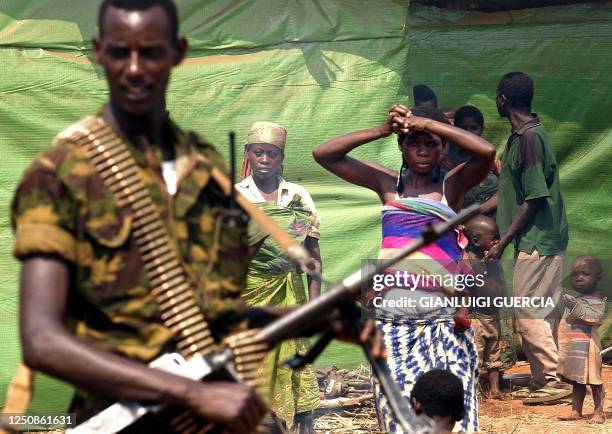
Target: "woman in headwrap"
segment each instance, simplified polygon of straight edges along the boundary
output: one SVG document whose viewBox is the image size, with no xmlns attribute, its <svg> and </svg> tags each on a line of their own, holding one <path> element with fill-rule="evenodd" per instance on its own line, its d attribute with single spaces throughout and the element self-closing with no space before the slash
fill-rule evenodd
<svg viewBox="0 0 612 434">
<path fill-rule="evenodd" d="M 319 221 L 314 204 L 308 192 L 301 186 L 284 180 L 282 166 L 286 141 L 286 130 L 280 125 L 269 122 L 256 122 L 252 127 L 247 138 L 240 182 L 237 186 L 240 192 L 257 205 L 306 247 L 312 258 L 320 263 L 319 238 Z M 271 407 L 277 417 L 281 418 L 293 432 L 313 433 L 312 411 L 320 405 L 319 390 L 313 366 L 308 366 L 299 372 L 280 365 L 297 353 L 304 354 L 308 349 L 308 339 L 302 338 L 282 342 L 266 359 L 265 369 L 271 376 Z M 249 305 L 287 307 L 302 304 L 307 301 L 302 277 L 291 260 L 271 237 L 267 237 L 254 223 L 249 230 L 250 245 L 260 245 L 249 269 L 247 287 L 244 297 Z M 317 297 L 320 292 L 321 282 L 307 275 L 309 299 Z"/>
<path fill-rule="evenodd" d="M 383 237 L 380 258 L 389 257 L 416 238 L 427 225 L 452 218 L 462 207 L 465 193 L 488 174 L 496 150 L 483 139 L 466 131 L 453 127 L 437 108 L 419 107 L 412 111 L 402 105 L 395 105 L 390 110 L 386 122 L 379 126 L 342 135 L 318 146 L 313 152 L 314 159 L 328 170 L 349 182 L 376 191 L 383 205 L 382 216 Z M 408 257 L 387 273 L 405 272 L 415 277 L 433 277 L 408 288 L 397 283 L 385 288 L 379 294 L 384 311 L 377 311 L 377 322 L 383 333 L 388 354 L 387 362 L 392 376 L 408 400 L 414 384 L 420 375 L 433 369 L 448 370 L 463 380 L 465 415 L 458 428 L 464 432 L 478 432 L 478 414 L 476 397 L 478 362 L 472 330 L 463 318 L 458 318 L 453 309 L 437 302 L 445 302 L 463 289 L 457 284 L 464 271 L 461 262 L 465 238 L 458 233 L 450 233 Z M 374 163 L 358 160 L 347 155 L 352 150 L 362 145 L 388 136 L 398 132 L 398 142 L 402 157 L 402 166 L 399 172 Z M 471 156 L 469 160 L 444 175 L 438 164 L 443 147 L 449 139 Z M 386 403 L 385 399 L 374 382 L 375 399 L 380 420 L 387 432 L 402 432 Z M 397 301 L 404 297 L 409 297 L 416 302 L 416 307 L 394 307 L 384 300 Z M 444 283 L 435 277 L 444 277 Z"/>
</svg>

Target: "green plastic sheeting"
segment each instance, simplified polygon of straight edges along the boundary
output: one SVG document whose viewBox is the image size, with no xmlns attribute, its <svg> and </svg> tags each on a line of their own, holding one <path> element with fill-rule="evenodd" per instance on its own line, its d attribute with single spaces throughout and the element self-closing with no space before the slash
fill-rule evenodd
<svg viewBox="0 0 612 434">
<path fill-rule="evenodd" d="M 168 97 L 169 110 L 181 126 L 200 132 L 228 156 L 227 133 L 232 128 L 242 140 L 253 122 L 260 120 L 276 121 L 288 129 L 285 169 L 286 178 L 309 189 L 318 207 L 322 222 L 321 246 L 326 274 L 335 281 L 360 265 L 362 259 L 375 258 L 380 239 L 379 206 L 376 194 L 347 184 L 322 170 L 311 158 L 311 148 L 332 136 L 384 122 L 388 106 L 396 102 L 409 103 L 410 88 L 417 82 L 431 85 L 443 106 L 477 105 L 486 115 L 485 137 L 501 149 L 510 130 L 505 120 L 498 118 L 493 98 L 498 79 L 506 72 L 519 69 L 531 74 L 537 86 L 534 106 L 549 131 L 557 153 L 570 226 L 570 253 L 610 254 L 610 158 L 612 154 L 610 75 L 612 60 L 612 9 L 609 3 L 536 9 L 490 14 L 408 6 L 408 1 L 371 1 L 179 0 L 181 26 L 192 48 L 185 63 L 174 72 Z M 0 3 L 0 261 L 3 286 L 0 295 L 0 395 L 4 390 L 20 358 L 17 327 L 18 264 L 11 256 L 12 238 L 9 221 L 9 201 L 25 166 L 65 126 L 94 111 L 108 98 L 102 72 L 94 66 L 89 39 L 96 32 L 96 2 L 9 0 Z M 56 381 L 39 376 L 33 411 L 61 411 L 69 399 L 69 388 Z M 399 168 L 400 160 L 394 137 L 359 148 L 354 155 Z M 324 355 L 320 363 L 349 366 L 360 359 L 359 348 L 335 344 Z"/>
</svg>

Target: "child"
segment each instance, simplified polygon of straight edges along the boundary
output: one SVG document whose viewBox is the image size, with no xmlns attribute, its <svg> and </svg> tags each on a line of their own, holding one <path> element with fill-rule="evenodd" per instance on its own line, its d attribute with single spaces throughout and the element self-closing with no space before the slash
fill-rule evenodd
<svg viewBox="0 0 612 434">
<path fill-rule="evenodd" d="M 486 369 L 489 382 L 489 398 L 506 401 L 509 397 L 501 392 L 499 386 L 500 371 L 503 366 L 502 357 L 503 348 L 509 348 L 508 342 L 502 342 L 501 333 L 500 313 L 498 308 L 493 307 L 493 298 L 505 296 L 505 291 L 503 273 L 500 263 L 496 261 L 484 261 L 485 254 L 496 242 L 499 236 L 498 228 L 495 221 L 485 216 L 481 215 L 472 219 L 466 224 L 465 233 L 469 241 L 469 245 L 466 249 L 466 256 L 472 269 L 476 275 L 482 276 L 485 284 L 480 287 L 475 285 L 471 289 L 472 295 L 478 299 L 489 298 L 491 307 L 472 307 L 470 314 L 475 332 L 475 340 L 479 358 L 481 365 Z"/>
<path fill-rule="evenodd" d="M 470 132 L 478 136 L 482 136 L 484 129 L 484 117 L 482 112 L 477 108 L 473 106 L 462 106 L 456 111 L 454 119 L 457 127 Z M 458 147 L 449 142 L 449 157 L 453 163 L 453 167 L 466 161 L 470 157 Z"/>
<path fill-rule="evenodd" d="M 572 412 L 568 415 L 559 418 L 563 420 L 581 420 L 584 400 L 586 393 L 586 385 L 590 385 L 593 397 L 595 410 L 590 422 L 595 423 L 602 423 L 606 420 L 603 406 L 605 393 L 602 382 L 602 375 L 601 343 L 597 328 L 601 323 L 604 315 L 606 299 L 598 290 L 597 285 L 602 276 L 602 269 L 600 261 L 592 256 L 581 256 L 576 258 L 572 264 L 571 275 L 571 283 L 574 290 L 580 294 L 577 298 L 566 294 L 564 296 L 566 307 L 565 312 L 559 326 L 558 336 L 559 344 L 559 358 L 558 373 L 563 380 L 573 385 L 572 398 Z"/>
<path fill-rule="evenodd" d="M 467 192 L 464 198 L 464 209 L 477 202 L 482 205 L 482 213 L 495 220 L 498 197 L 498 193 L 499 176 L 494 166 L 486 178 Z M 479 136 L 481 136 L 484 130 L 484 118 L 483 114 L 477 107 L 471 106 L 463 106 L 458 109 L 455 115 L 455 126 Z M 448 170 L 466 161 L 470 157 L 456 145 L 449 143 L 448 146 L 447 158 L 445 162 Z"/>
<path fill-rule="evenodd" d="M 416 382 L 412 390 L 410 398 L 413 409 L 418 414 L 424 413 L 429 417 L 433 419 L 436 424 L 436 428 L 435 433 L 447 433 L 452 431 L 456 422 L 462 420 L 465 412 L 463 399 L 464 393 L 463 386 L 461 380 L 449 371 L 438 369 L 434 369 L 421 375 Z"/>
<path fill-rule="evenodd" d="M 481 136 L 484 130 L 484 117 L 482 112 L 476 107 L 467 105 L 469 106 L 463 106 L 458 109 L 454 117 L 456 126 L 479 136 Z"/>
<path fill-rule="evenodd" d="M 418 84 L 413 87 L 413 99 L 415 107 L 423 107 L 438 108 L 437 97 L 431 88 L 423 84 Z"/>
</svg>

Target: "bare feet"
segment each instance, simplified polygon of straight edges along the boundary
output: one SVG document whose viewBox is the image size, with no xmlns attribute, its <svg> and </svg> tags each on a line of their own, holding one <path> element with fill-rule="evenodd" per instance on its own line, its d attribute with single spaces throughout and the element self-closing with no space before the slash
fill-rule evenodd
<svg viewBox="0 0 612 434">
<path fill-rule="evenodd" d="M 588 423 L 600 424 L 604 423 L 606 419 L 605 414 L 603 411 L 603 409 L 601 410 L 596 410 L 593 415 L 588 421 Z"/>
<path fill-rule="evenodd" d="M 563 421 L 569 421 L 582 420 L 582 415 L 576 411 L 574 410 L 572 410 L 570 414 L 566 416 L 559 416 L 559 419 Z"/>
</svg>

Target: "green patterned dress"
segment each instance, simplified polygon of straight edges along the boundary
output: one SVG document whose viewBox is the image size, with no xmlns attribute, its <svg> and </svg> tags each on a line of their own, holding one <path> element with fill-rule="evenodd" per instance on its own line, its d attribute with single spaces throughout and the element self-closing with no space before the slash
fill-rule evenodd
<svg viewBox="0 0 612 434">
<path fill-rule="evenodd" d="M 288 427 L 292 427 L 294 414 L 313 411 L 320 405 L 318 386 L 313 366 L 308 366 L 300 372 L 294 371 L 282 365 L 283 361 L 292 357 L 297 353 L 303 354 L 309 349 L 309 341 L 305 338 L 297 338 L 278 345 L 268 356 L 262 369 L 262 375 L 270 375 L 270 405 L 275 414 L 286 422 Z M 250 265 L 247 281 L 247 288 L 243 296 L 250 306 L 265 306 L 288 307 L 302 304 L 307 301 L 305 288 L 301 274 L 296 273 L 296 266 L 271 237 L 267 237 Z M 300 196 L 296 195 L 286 208 L 267 203 L 256 203 L 260 208 L 299 241 L 304 241 L 314 221 L 313 213 L 304 205 Z M 249 244 L 256 244 L 266 235 L 254 222 L 249 229 Z"/>
</svg>

